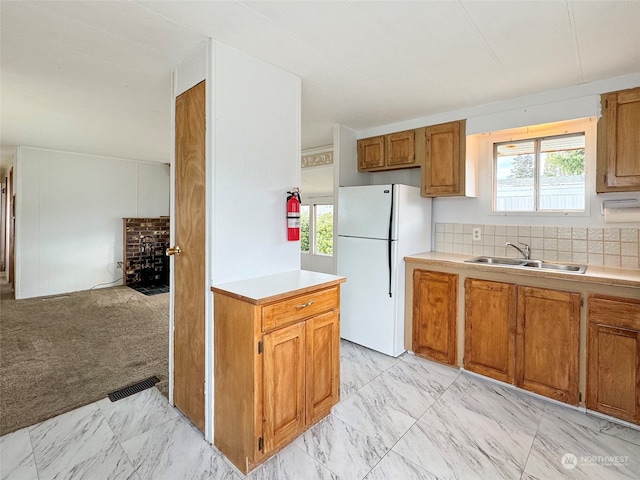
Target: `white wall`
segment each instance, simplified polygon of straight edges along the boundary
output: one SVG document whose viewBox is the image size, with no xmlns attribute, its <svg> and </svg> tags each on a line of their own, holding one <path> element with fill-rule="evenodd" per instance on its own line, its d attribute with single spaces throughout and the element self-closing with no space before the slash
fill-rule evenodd
<svg viewBox="0 0 640 480">
<path fill-rule="evenodd" d="M 18 147 L 15 169 L 16 189 L 16 280 L 15 291 L 17 299 L 58 294 L 89 289 L 93 287 L 115 285 L 122 276 L 122 270 L 117 268 L 117 262 L 123 260 L 123 217 L 155 217 L 169 214 L 169 170 L 167 165 L 25 147 Z"/>
<path fill-rule="evenodd" d="M 301 183 L 300 151 L 301 85 L 300 78 L 221 43 L 213 42 L 213 89 L 212 106 L 215 123 L 211 129 L 213 150 L 212 193 L 212 283 L 221 283 L 298 269 L 300 268 L 300 243 L 286 241 L 286 192 Z"/>
<path fill-rule="evenodd" d="M 367 185 L 371 183 L 373 174 L 357 172 L 357 139 L 363 137 L 359 137 L 357 132 L 342 125 L 334 125 L 333 134 L 334 156 L 334 169 L 335 181 L 334 185 L 339 186 L 344 186 Z M 337 205 L 337 188 L 335 188 L 335 205 Z"/>
<path fill-rule="evenodd" d="M 206 80 L 206 119 L 206 253 L 205 360 L 205 439 L 213 441 L 213 312 L 210 285 L 292 270 L 300 269 L 300 243 L 286 241 L 286 192 L 301 183 L 300 153 L 301 149 L 301 82 L 300 78 L 214 40 L 209 40 L 206 46 L 184 62 L 174 73 L 174 98 L 202 80 Z M 170 401 L 172 401 L 173 375 L 173 343 L 170 337 Z M 173 294 L 172 290 L 170 324 L 173 328 Z M 173 212 L 175 201 L 172 188 L 171 207 Z"/>
<path fill-rule="evenodd" d="M 600 94 L 633 87 L 640 85 L 640 73 L 601 81 L 479 106 L 457 111 L 443 113 L 356 132 L 357 139 L 467 118 L 467 135 L 477 134 L 481 144 L 483 134 L 502 130 L 574 119 L 600 116 Z M 491 159 L 479 144 L 477 198 L 445 197 L 435 198 L 433 204 L 432 222 L 453 223 L 501 224 L 603 226 L 603 218 L 600 214 L 600 204 L 604 199 L 625 198 L 640 198 L 638 193 L 595 194 L 595 157 L 590 158 L 587 168 L 591 169 L 587 187 L 587 194 L 590 210 L 588 215 L 567 218 L 562 216 L 500 215 L 491 215 Z M 372 173 L 372 184 L 393 183 L 420 184 L 420 169 Z M 341 159 L 341 169 L 348 171 L 355 169 L 357 159 L 355 153 L 348 157 L 344 155 Z M 595 150 L 595 124 L 590 128 L 592 146 Z"/>
</svg>

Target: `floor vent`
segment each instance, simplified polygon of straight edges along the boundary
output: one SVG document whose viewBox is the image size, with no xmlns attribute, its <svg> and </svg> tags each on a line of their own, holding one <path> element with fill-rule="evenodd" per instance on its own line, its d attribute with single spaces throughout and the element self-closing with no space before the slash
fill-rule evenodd
<svg viewBox="0 0 640 480">
<path fill-rule="evenodd" d="M 108 394 L 109 399 L 113 402 L 127 397 L 144 390 L 152 387 L 161 380 L 154 376 L 149 378 L 131 385 L 115 391 Z"/>
</svg>

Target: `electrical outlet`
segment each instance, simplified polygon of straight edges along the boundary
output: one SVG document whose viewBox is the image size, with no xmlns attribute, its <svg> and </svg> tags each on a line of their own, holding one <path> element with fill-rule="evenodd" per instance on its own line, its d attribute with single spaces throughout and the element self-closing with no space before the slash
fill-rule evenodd
<svg viewBox="0 0 640 480">
<path fill-rule="evenodd" d="M 473 228 L 472 235 L 473 241 L 479 241 L 482 239 L 481 228 Z"/>
</svg>

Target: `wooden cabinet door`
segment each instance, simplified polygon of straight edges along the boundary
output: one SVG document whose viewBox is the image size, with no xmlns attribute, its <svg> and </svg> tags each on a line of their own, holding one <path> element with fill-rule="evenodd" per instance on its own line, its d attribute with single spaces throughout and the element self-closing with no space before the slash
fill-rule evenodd
<svg viewBox="0 0 640 480">
<path fill-rule="evenodd" d="M 310 319 L 305 323 L 306 349 L 306 425 L 312 424 L 329 413 L 332 406 L 338 403 L 339 399 L 340 366 L 339 321 L 339 314 L 337 310 L 333 310 Z"/>
<path fill-rule="evenodd" d="M 640 332 L 590 323 L 588 330 L 588 363 L 587 396 L 586 403 L 588 408 L 631 422 L 640 423 Z"/>
<path fill-rule="evenodd" d="M 631 422 L 640 424 L 640 300 L 614 297 L 592 294 L 589 298 L 587 347 L 587 386 L 586 407 Z"/>
<path fill-rule="evenodd" d="M 305 341 L 305 323 L 301 322 L 272 332 L 263 336 L 264 345 L 263 358 L 264 422 L 264 441 L 265 455 L 291 442 L 304 429 L 305 421 L 304 409 L 305 395 L 305 370 L 304 365 Z M 248 399 L 237 399 L 237 401 L 248 401 Z"/>
<path fill-rule="evenodd" d="M 578 375 L 580 295 L 576 293 L 520 286 L 518 290 L 516 349 L 516 385 L 527 390 L 573 405 L 578 405 Z"/>
<path fill-rule="evenodd" d="M 465 348 L 464 365 L 466 369 L 498 380 L 510 383 L 514 383 L 515 361 L 516 314 L 516 285 L 507 283 L 468 278 L 465 282 Z"/>
<path fill-rule="evenodd" d="M 413 343 L 412 347 L 415 354 L 440 362 L 452 365 L 456 365 L 457 349 L 457 295 L 458 275 L 415 269 L 413 276 Z"/>
<path fill-rule="evenodd" d="M 603 143 L 598 150 L 598 192 L 622 190 L 640 190 L 640 87 L 632 89 L 602 95 L 601 102 L 602 116 L 598 140 Z"/>
<path fill-rule="evenodd" d="M 466 143 L 465 128 L 466 122 L 463 120 L 444 124 L 426 127 L 426 140 L 424 164 L 422 168 L 422 177 L 421 192 L 424 197 L 464 195 Z"/>
<path fill-rule="evenodd" d="M 359 140 L 357 141 L 358 158 L 358 171 L 365 171 L 373 169 L 379 169 L 385 166 L 385 136 L 378 136 Z"/>
<path fill-rule="evenodd" d="M 409 166 L 415 162 L 415 130 L 410 130 L 386 135 L 386 151 L 387 155 L 386 160 L 386 165 L 390 167 L 404 167 Z"/>
</svg>

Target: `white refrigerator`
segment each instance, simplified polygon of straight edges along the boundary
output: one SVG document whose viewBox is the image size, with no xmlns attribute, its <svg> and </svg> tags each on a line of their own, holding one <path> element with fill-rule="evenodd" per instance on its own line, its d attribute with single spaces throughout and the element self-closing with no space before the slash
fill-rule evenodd
<svg viewBox="0 0 640 480">
<path fill-rule="evenodd" d="M 341 337 L 345 339 L 391 356 L 396 357 L 404 352 L 405 274 L 404 256 L 431 250 L 431 198 L 421 198 L 419 187 L 396 184 L 340 187 L 338 201 L 337 274 L 347 277 L 347 282 L 341 285 Z"/>
</svg>

